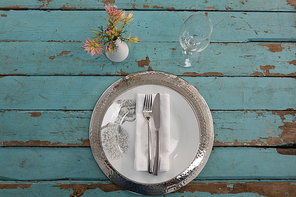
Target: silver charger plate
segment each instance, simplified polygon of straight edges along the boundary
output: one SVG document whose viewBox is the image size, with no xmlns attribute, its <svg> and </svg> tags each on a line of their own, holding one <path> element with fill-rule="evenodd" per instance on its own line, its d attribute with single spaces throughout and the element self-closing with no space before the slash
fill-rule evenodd
<svg viewBox="0 0 296 197">
<path fill-rule="evenodd" d="M 194 179 L 201 171 L 208 160 L 213 146 L 214 134 L 213 120 L 208 106 L 203 98 L 197 90 L 190 84 L 186 81 L 174 75 L 168 73 L 156 71 L 147 71 L 131 74 L 122 78 L 111 85 L 101 96 L 96 104 L 92 114 L 89 131 L 91 149 L 95 159 L 102 171 L 109 179 L 122 188 L 137 193 L 147 195 L 161 195 L 175 191 L 186 185 Z M 122 114 L 116 118 L 113 117 L 116 106 L 121 105 L 124 99 L 131 101 L 136 100 L 136 93 L 156 93 L 159 92 L 170 94 L 171 106 L 171 115 L 172 141 L 175 141 L 174 150 L 170 156 L 170 168 L 168 172 L 163 172 L 158 176 L 151 175 L 147 172 L 139 172 L 133 169 L 134 145 L 135 121 L 134 122 L 135 115 L 116 111 L 116 115 Z M 129 116 L 129 123 L 123 123 L 123 116 Z M 129 107 L 133 110 L 133 105 L 129 102 Z"/>
</svg>

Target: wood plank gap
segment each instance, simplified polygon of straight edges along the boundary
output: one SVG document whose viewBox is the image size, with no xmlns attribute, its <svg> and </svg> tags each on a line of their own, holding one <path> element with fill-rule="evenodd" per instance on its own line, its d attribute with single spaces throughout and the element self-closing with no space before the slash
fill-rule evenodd
<svg viewBox="0 0 296 197">
<path fill-rule="evenodd" d="M 80 184 L 75 182 L 99 182 L 102 184 L 116 184 L 114 183 L 108 179 L 69 179 L 65 178 L 63 179 L 51 179 L 45 180 L 47 179 L 29 180 L 20 180 L 14 179 L 4 180 L 0 180 L 0 185 L 4 184 L 6 183 L 11 184 L 11 182 L 15 182 L 12 184 L 18 184 L 26 182 L 29 183 L 36 183 L 49 182 L 47 183 L 54 182 L 67 182 L 69 181 L 79 185 Z M 278 178 L 272 179 L 227 179 L 223 178 L 219 179 L 220 178 L 216 179 L 195 179 L 190 182 L 192 183 L 209 182 L 213 182 L 213 183 L 218 181 L 225 182 L 255 182 L 253 181 L 260 182 L 292 182 L 296 181 L 295 179 L 276 179 Z"/>
<path fill-rule="evenodd" d="M 257 41 L 251 40 L 247 42 L 238 42 L 240 41 L 235 42 L 231 41 L 227 42 L 211 41 L 210 44 L 225 44 L 225 45 L 229 44 L 233 44 L 252 43 L 258 43 L 283 44 L 296 43 L 296 40 L 289 41 L 269 40 L 271 41 L 265 40 L 259 40 Z M 45 43 L 49 42 L 60 43 L 83 43 L 84 41 L 85 40 L 78 41 L 72 40 L 68 41 L 64 40 L 65 41 L 57 40 L 39 41 L 21 40 L 0 40 L 0 43 L 11 43 L 18 42 L 37 43 Z M 179 43 L 179 41 L 142 41 L 139 43 Z"/>
<path fill-rule="evenodd" d="M 46 112 L 54 111 L 53 112 L 59 111 L 66 112 L 79 112 L 88 111 L 92 111 L 94 110 L 86 109 L 78 109 L 80 110 L 72 109 L 0 109 L 0 112 L 15 111 L 35 112 L 37 112 L 35 111 L 41 112 L 45 111 Z M 221 111 L 222 112 L 243 112 L 252 111 L 273 112 L 292 112 L 296 113 L 296 110 L 292 109 L 293 108 L 289 108 L 285 110 L 281 110 L 275 109 L 276 110 L 270 109 L 239 109 L 235 110 L 231 109 L 226 110 L 224 109 L 210 109 L 210 111 L 217 112 Z"/>
<path fill-rule="evenodd" d="M 206 75 L 193 75 L 185 74 L 187 75 L 182 74 L 184 75 L 176 75 L 179 77 L 184 77 L 184 76 L 188 77 L 192 77 L 197 78 L 195 77 L 202 78 L 212 77 L 219 78 L 223 78 L 227 77 L 232 78 L 271 78 L 291 78 L 296 79 L 296 77 L 294 76 L 280 75 L 282 74 L 277 75 L 267 76 L 250 76 L 252 75 L 247 76 L 239 75 L 240 76 L 232 75 L 214 75 L 216 74 L 210 75 L 212 74 Z M 86 74 L 70 75 L 58 74 L 44 75 L 20 74 L 9 74 L 1 75 L 0 73 L 0 78 L 11 76 L 18 77 L 18 76 L 23 77 L 23 76 L 32 77 L 46 77 L 50 76 L 73 77 L 78 77 L 93 76 L 102 77 L 100 76 L 108 77 L 121 76 L 123 77 L 133 73 L 128 73 L 126 74 L 111 75 L 92 74 Z"/>
<path fill-rule="evenodd" d="M 0 112 L 18 111 L 27 112 L 52 112 L 50 111 L 55 112 L 59 111 L 66 112 L 79 112 L 92 111 L 94 110 L 86 109 L 73 110 L 69 109 L 29 109 L 31 110 L 25 109 L 0 109 Z"/>
<path fill-rule="evenodd" d="M 47 179 L 29 180 L 22 180 L 14 179 L 0 180 L 0 186 L 2 183 L 1 182 L 7 183 L 5 182 L 17 182 L 14 184 L 17 184 L 23 182 L 35 183 L 44 182 L 61 182 L 65 181 L 65 182 L 69 181 L 74 182 L 82 182 L 86 181 L 93 182 L 104 182 L 101 184 L 115 184 L 108 179 L 93 179 L 89 178 L 85 179 L 76 179 L 65 178 L 61 179 L 51 179 L 45 180 Z M 263 182 L 289 182 L 296 181 L 295 179 L 287 179 L 289 178 L 281 179 L 282 178 L 267 179 L 261 178 L 263 179 L 235 179 L 231 178 L 227 179 L 223 178 L 219 179 L 220 178 L 216 178 L 214 179 L 195 179 L 190 182 L 195 183 L 197 183 L 205 181 L 208 182 L 214 182 L 218 181 L 229 182 L 233 181 L 234 182 L 250 182 L 254 181 Z"/>
<path fill-rule="evenodd" d="M 130 8 L 126 9 L 118 7 L 120 8 L 118 9 L 123 9 L 126 11 L 131 12 L 135 12 L 139 11 L 143 12 L 161 12 L 159 11 L 175 12 L 215 12 L 240 13 L 247 13 L 245 12 L 251 13 L 255 12 L 256 13 L 295 13 L 295 11 L 291 10 L 292 11 L 282 10 L 227 10 L 207 9 L 197 9 L 193 10 L 189 9 L 174 9 L 170 8 L 164 9 L 132 9 Z M 96 11 L 94 12 L 101 11 L 105 11 L 105 9 L 101 8 L 91 8 L 87 9 L 73 8 L 67 8 L 63 9 L 57 8 L 38 8 L 18 7 L 2 7 L 4 8 L 0 8 L 1 11 L 21 11 L 26 10 L 35 11 L 48 11 L 46 12 L 53 11 Z"/>
</svg>

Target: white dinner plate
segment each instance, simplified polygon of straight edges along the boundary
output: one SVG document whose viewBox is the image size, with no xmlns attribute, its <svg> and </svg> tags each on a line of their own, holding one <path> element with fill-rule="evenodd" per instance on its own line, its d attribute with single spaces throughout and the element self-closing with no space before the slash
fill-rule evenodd
<svg viewBox="0 0 296 197">
<path fill-rule="evenodd" d="M 129 75 L 117 81 L 113 84 L 102 94 L 95 107 L 92 116 L 90 126 L 90 142 L 93 154 L 98 164 L 107 177 L 112 181 L 124 189 L 141 194 L 152 195 L 156 195 L 168 193 L 177 190 L 192 181 L 200 172 L 205 165 L 209 157 L 213 144 L 214 134 L 213 123 L 210 111 L 205 101 L 194 87 L 184 80 L 174 75 L 162 72 L 150 71 Z M 148 93 L 165 93 L 170 95 L 170 110 L 171 114 L 170 129 L 170 154 L 169 158 L 170 166 L 168 172 L 160 172 L 158 176 L 152 175 L 144 171 L 136 171 L 134 167 L 136 121 L 135 108 L 136 98 L 139 93 L 143 94 Z"/>
</svg>

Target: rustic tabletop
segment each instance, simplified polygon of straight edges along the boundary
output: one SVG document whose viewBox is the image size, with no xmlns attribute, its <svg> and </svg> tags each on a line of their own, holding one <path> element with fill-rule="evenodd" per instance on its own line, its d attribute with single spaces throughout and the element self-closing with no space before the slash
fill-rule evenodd
<svg viewBox="0 0 296 197">
<path fill-rule="evenodd" d="M 123 76 L 141 71 L 162 71 L 177 75 L 192 84 L 201 94 L 207 102 L 212 113 L 215 131 L 214 147 L 209 160 L 202 172 L 188 185 L 167 196 L 296 196 L 296 44 L 296 0 L 256 0 L 200 1 L 186 0 L 182 1 L 138 0 L 107 1 L 95 0 L 0 0 L 0 136 L 0 196 L 137 196 L 112 183 L 102 172 L 93 157 L 89 141 L 89 128 L 91 113 L 99 97 L 111 84 Z M 120 63 L 113 63 L 104 56 L 92 57 L 81 48 L 86 37 L 92 36 L 91 30 L 104 23 L 105 11 L 103 7 L 107 2 L 134 13 L 135 20 L 127 27 L 127 31 L 142 39 L 140 43 L 129 46 L 130 53 L 127 59 Z M 211 18 L 214 28 L 210 45 L 201 53 L 199 63 L 190 68 L 182 68 L 173 61 L 171 53 L 178 44 L 178 32 L 183 22 L 194 12 L 202 13 Z"/>
</svg>

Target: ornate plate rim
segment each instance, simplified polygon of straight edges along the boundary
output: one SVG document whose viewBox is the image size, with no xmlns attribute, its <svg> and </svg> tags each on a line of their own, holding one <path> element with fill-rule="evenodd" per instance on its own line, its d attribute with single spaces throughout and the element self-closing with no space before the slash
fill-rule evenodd
<svg viewBox="0 0 296 197">
<path fill-rule="evenodd" d="M 128 75 L 116 81 L 106 89 L 97 102 L 92 113 L 89 130 L 90 145 L 94 157 L 97 163 L 103 172 L 109 179 L 122 188 L 137 193 L 147 195 L 160 195 L 172 192 L 177 190 L 191 182 L 201 171 L 209 159 L 213 145 L 214 137 L 214 129 L 212 116 L 209 108 L 206 102 L 196 88 L 183 79 L 175 75 L 158 71 L 145 71 Z M 186 99 L 194 112 L 199 123 L 200 129 L 200 139 L 199 148 L 193 162 L 182 172 L 174 178 L 164 182 L 153 184 L 145 184 L 136 182 L 125 177 L 118 172 L 111 164 L 104 153 L 100 138 L 101 125 L 106 112 L 115 99 L 124 92 L 130 89 L 142 85 L 160 85 L 174 90 Z"/>
</svg>

